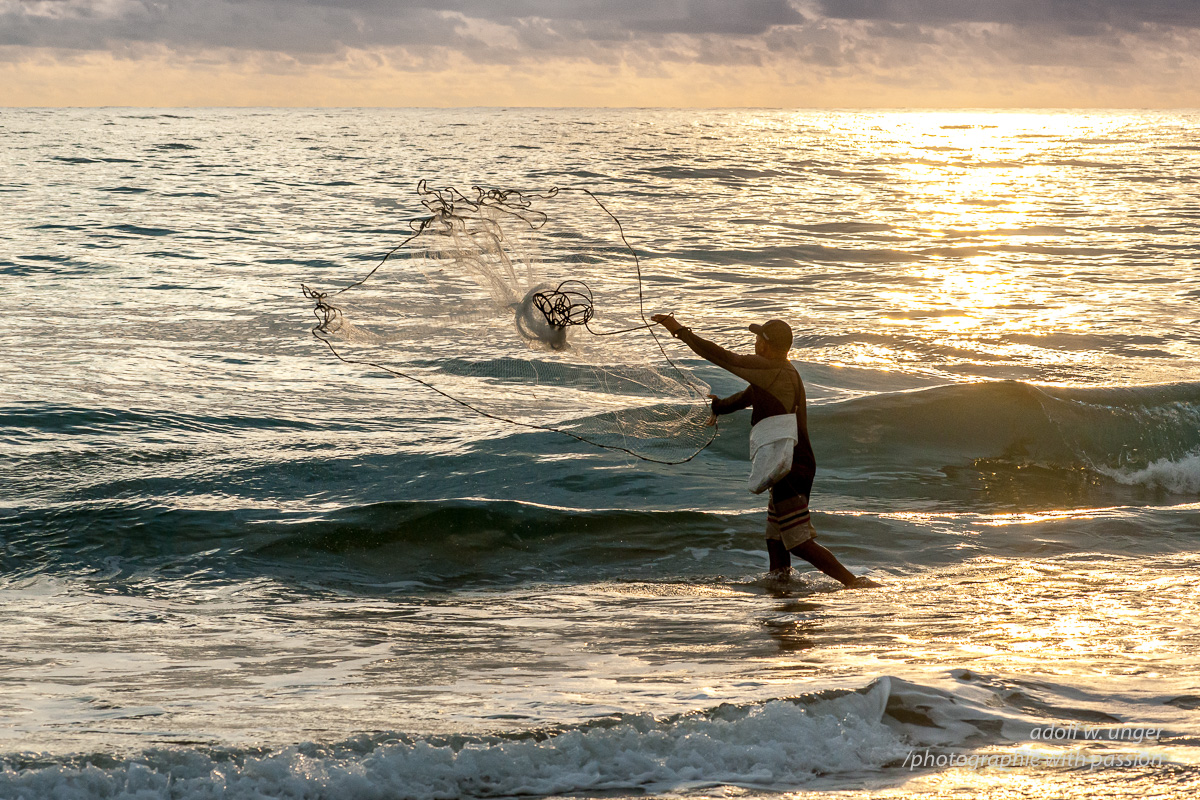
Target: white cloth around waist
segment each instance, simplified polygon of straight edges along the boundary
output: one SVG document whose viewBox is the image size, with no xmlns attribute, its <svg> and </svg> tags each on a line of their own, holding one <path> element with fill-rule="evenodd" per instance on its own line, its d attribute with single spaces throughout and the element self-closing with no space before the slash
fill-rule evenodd
<svg viewBox="0 0 1200 800">
<path fill-rule="evenodd" d="M 798 427 L 795 413 L 788 413 L 765 418 L 753 425 L 750 436 L 750 456 L 752 464 L 748 487 L 752 493 L 758 494 L 766 490 L 791 470 L 794 447 L 798 441 Z"/>
</svg>

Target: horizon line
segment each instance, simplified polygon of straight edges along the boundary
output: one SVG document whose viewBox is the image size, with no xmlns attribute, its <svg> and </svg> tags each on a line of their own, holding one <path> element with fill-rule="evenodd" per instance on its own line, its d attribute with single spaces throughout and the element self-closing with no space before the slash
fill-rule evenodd
<svg viewBox="0 0 1200 800">
<path fill-rule="evenodd" d="M 1084 106 L 1033 105 L 999 106 L 942 106 L 930 105 L 864 106 L 674 106 L 611 106 L 605 105 L 583 106 L 551 105 L 458 105 L 436 106 L 410 105 L 211 105 L 119 105 L 115 104 L 91 105 L 5 105 L 0 102 L 0 111 L 17 110 L 183 109 L 204 110 L 233 110 L 256 109 L 287 110 L 480 110 L 496 111 L 519 110 L 634 111 L 832 111 L 853 112 L 876 111 L 968 111 L 982 112 L 1003 111 L 1144 111 L 1200 112 L 1199 106 L 1114 106 L 1106 105 Z"/>
</svg>

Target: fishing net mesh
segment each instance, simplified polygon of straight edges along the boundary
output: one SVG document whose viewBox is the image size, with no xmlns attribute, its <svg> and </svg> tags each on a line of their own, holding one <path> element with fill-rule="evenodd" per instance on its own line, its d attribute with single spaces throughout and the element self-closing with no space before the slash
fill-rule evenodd
<svg viewBox="0 0 1200 800">
<path fill-rule="evenodd" d="M 333 292 L 302 287 L 315 306 L 318 323 L 312 332 L 341 360 L 380 369 L 420 385 L 462 410 L 527 428 L 559 432 L 580 441 L 660 463 L 682 463 L 711 443 L 715 430 L 708 426 L 707 386 L 666 353 L 663 330 L 648 323 L 640 264 L 616 217 L 587 189 L 553 189 L 538 194 L 476 187 L 470 196 L 450 188 L 434 189 L 422 182 L 417 190 L 429 215 L 413 221 L 413 234 L 386 255 L 367 276 Z"/>
</svg>

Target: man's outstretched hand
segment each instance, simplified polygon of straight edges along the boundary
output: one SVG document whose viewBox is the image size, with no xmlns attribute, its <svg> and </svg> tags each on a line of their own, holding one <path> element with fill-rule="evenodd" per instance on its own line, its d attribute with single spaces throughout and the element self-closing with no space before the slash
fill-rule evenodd
<svg viewBox="0 0 1200 800">
<path fill-rule="evenodd" d="M 672 314 L 656 314 L 651 317 L 652 321 L 661 325 L 672 335 L 681 328 L 684 327 L 675 319 Z"/>
</svg>

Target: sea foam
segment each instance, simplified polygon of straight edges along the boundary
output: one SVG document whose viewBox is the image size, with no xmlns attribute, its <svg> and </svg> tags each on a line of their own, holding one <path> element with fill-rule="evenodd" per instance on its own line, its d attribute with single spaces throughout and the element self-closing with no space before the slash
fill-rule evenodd
<svg viewBox="0 0 1200 800">
<path fill-rule="evenodd" d="M 1141 469 L 1102 469 L 1101 471 L 1118 482 L 1128 485 L 1141 485 L 1165 490 L 1176 494 L 1195 495 L 1200 494 L 1200 452 L 1195 452 L 1178 460 L 1160 459 Z"/>
<path fill-rule="evenodd" d="M 461 739 L 455 743 L 435 737 L 373 743 L 365 747 L 304 745 L 269 754 L 207 754 L 193 750 L 154 750 L 107 768 L 76 760 L 22 769 L 6 765 L 0 773 L 0 796 L 22 800 L 38 798 L 250 798 L 273 797 L 350 800 L 433 800 L 443 798 L 542 795 L 582 791 L 642 790 L 659 791 L 725 784 L 782 790 L 802 784 L 818 775 L 874 768 L 903 757 L 902 744 L 881 719 L 889 691 L 888 678 L 880 678 L 868 690 L 808 701 L 775 700 L 741 706 L 723 705 L 714 709 L 661 720 L 645 715 L 628 715 L 611 724 L 593 723 L 547 737 Z"/>
</svg>

